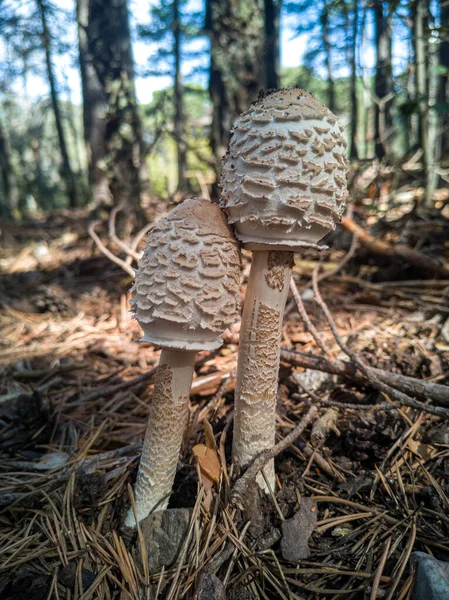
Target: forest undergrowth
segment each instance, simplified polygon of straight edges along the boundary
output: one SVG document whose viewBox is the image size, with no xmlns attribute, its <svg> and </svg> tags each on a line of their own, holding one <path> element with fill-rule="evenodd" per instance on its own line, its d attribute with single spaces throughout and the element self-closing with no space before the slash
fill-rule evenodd
<svg viewBox="0 0 449 600">
<path fill-rule="evenodd" d="M 226 598 L 340 599 L 409 599 L 414 579 L 412 552 L 420 550 L 449 561 L 449 429 L 449 396 L 443 388 L 449 382 L 449 222 L 442 211 L 423 215 L 399 203 L 385 215 L 361 203 L 353 206 L 350 221 L 363 229 L 339 228 L 328 242 L 330 250 L 296 256 L 293 291 L 285 312 L 278 400 L 277 441 L 294 432 L 295 440 L 276 456 L 277 491 L 260 499 L 251 481 L 241 482 L 230 469 L 233 403 L 239 327 L 226 333 L 223 347 L 213 353 L 198 353 L 191 398 L 191 414 L 169 507 L 190 509 L 187 533 L 175 565 L 150 573 L 142 534 L 133 537 L 122 525 L 130 504 L 159 351 L 149 344 L 139 342 L 139 327 L 128 315 L 131 276 L 100 253 L 87 230 L 92 217 L 87 211 L 61 212 L 20 225 L 2 226 L 3 248 L 0 255 L 0 329 L 0 598 L 8 599 L 217 598 Z M 377 388 L 370 368 L 412 400 L 408 406 Z M 195 456 L 194 446 L 205 443 L 215 460 L 213 469 Z M 288 542 L 308 532 L 299 557 L 292 557 Z M 114 254 L 122 251 L 106 236 L 107 225 L 95 229 Z M 312 274 L 332 323 L 317 303 Z M 243 254 L 243 284 L 249 273 L 249 254 Z M 401 250 L 402 244 L 415 252 L 411 258 Z M 361 369 L 353 359 L 362 360 L 369 370 Z M 297 310 L 309 316 L 307 324 Z"/>
</svg>

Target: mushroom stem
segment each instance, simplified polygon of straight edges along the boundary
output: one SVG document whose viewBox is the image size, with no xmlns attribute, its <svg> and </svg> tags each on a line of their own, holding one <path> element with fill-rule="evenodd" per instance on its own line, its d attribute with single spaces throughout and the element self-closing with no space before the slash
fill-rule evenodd
<svg viewBox="0 0 449 600">
<path fill-rule="evenodd" d="M 190 391 L 195 363 L 196 351 L 183 351 L 163 348 L 156 374 L 148 421 L 136 483 L 134 490 L 137 516 L 139 522 L 143 519 L 157 506 L 157 510 L 164 510 L 167 506 L 174 479 L 188 413 Z M 130 527 L 136 527 L 134 514 L 131 508 L 127 515 L 125 524 Z"/>
<path fill-rule="evenodd" d="M 247 288 L 241 327 L 235 398 L 235 407 L 233 449 L 233 461 L 237 468 L 246 466 L 262 451 L 275 445 L 275 416 L 283 317 L 293 265 L 294 252 L 259 250 L 253 252 L 252 264 Z M 274 462 L 270 461 L 264 468 L 265 477 L 274 491 L 275 485 Z M 256 479 L 261 488 L 267 488 L 261 472 Z"/>
</svg>

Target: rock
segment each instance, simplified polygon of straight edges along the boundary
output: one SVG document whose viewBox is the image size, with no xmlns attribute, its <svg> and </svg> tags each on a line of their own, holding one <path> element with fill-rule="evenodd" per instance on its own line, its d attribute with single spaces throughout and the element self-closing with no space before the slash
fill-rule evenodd
<svg viewBox="0 0 449 600">
<path fill-rule="evenodd" d="M 226 600 L 226 595 L 224 586 L 220 579 L 215 575 L 210 573 L 206 573 L 201 579 L 200 583 L 198 587 L 196 596 L 198 600 Z"/>
<path fill-rule="evenodd" d="M 169 567 L 175 562 L 178 557 L 187 534 L 191 515 L 191 510 L 184 508 L 179 509 L 170 509 L 162 511 L 157 511 L 151 514 L 143 520 L 140 525 L 147 549 L 148 559 L 148 564 L 150 573 L 155 573 L 160 571 L 162 566 Z"/>
<path fill-rule="evenodd" d="M 297 379 L 305 388 L 314 392 L 318 393 L 327 389 L 332 386 L 333 380 L 333 376 L 327 373 L 311 369 L 306 369 L 301 373 L 296 375 L 295 379 Z"/>
<path fill-rule="evenodd" d="M 282 533 L 281 550 L 283 558 L 290 562 L 296 562 L 310 557 L 310 550 L 308 545 L 308 541 L 317 523 L 317 507 L 311 497 L 302 497 L 301 500 L 300 508 L 291 519 L 286 520 L 282 522 Z"/>
<path fill-rule="evenodd" d="M 5 586 L 2 582 L 1 591 L 1 596 L 2 600 L 18 600 L 22 599 L 45 600 L 49 597 L 49 593 L 51 586 L 51 576 L 41 574 L 34 568 L 26 564 L 21 566 L 11 578 Z"/>
<path fill-rule="evenodd" d="M 411 600 L 447 600 L 449 597 L 449 563 L 438 560 L 431 556 L 423 552 L 413 552 L 411 555 L 411 561 L 417 565 L 417 570 L 414 588 L 411 596 Z"/>
<path fill-rule="evenodd" d="M 227 600 L 254 600 L 254 596 L 247 587 L 239 586 L 231 589 L 228 595 Z"/>
<path fill-rule="evenodd" d="M 70 562 L 64 567 L 59 571 L 58 576 L 59 582 L 67 588 L 73 592 L 74 591 L 77 574 L 77 562 Z M 88 589 L 96 579 L 96 574 L 89 570 L 83 567 L 81 570 L 81 574 L 82 586 L 84 591 L 88 590 Z"/>
<path fill-rule="evenodd" d="M 449 445 L 449 427 L 445 422 L 444 424 L 438 425 L 428 430 L 425 435 L 425 441 L 432 444 L 436 444 Z"/>
</svg>

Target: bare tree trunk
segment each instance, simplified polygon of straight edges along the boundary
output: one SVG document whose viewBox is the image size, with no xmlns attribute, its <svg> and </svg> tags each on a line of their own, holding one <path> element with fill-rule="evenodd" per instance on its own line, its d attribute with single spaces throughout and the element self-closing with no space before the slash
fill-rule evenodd
<svg viewBox="0 0 449 600">
<path fill-rule="evenodd" d="M 178 185 L 178 189 L 183 190 L 186 188 L 186 180 L 185 176 L 186 164 L 186 150 L 184 138 L 185 133 L 184 128 L 183 101 L 183 86 L 181 70 L 181 27 L 179 9 L 179 0 L 174 0 L 173 5 L 173 25 L 174 47 L 175 70 L 174 93 L 175 112 L 174 127 L 175 138 L 177 146 Z"/>
<path fill-rule="evenodd" d="M 436 40 L 427 34 L 428 40 L 428 61 L 429 67 L 427 81 L 428 96 L 427 107 L 427 138 L 425 146 L 425 165 L 426 169 L 425 174 L 426 181 L 425 198 L 426 207 L 433 208 L 433 198 L 438 182 L 438 178 L 437 169 L 440 163 L 441 145 L 441 139 L 438 135 L 438 128 L 439 120 L 436 106 L 438 99 L 438 77 L 437 73 L 439 60 L 438 51 Z M 430 6 L 428 6 L 428 13 L 430 19 L 431 17 Z"/>
<path fill-rule="evenodd" d="M 1 197 L 3 201 L 0 202 L 0 216 L 10 218 L 16 218 L 19 202 L 19 192 L 15 173 L 11 159 L 11 152 L 8 133 L 2 121 L 0 121 L 0 183 Z"/>
<path fill-rule="evenodd" d="M 264 25 L 262 11 L 258 3 L 245 0 L 207 0 L 205 28 L 209 35 L 211 44 L 209 89 L 213 107 L 210 140 L 211 147 L 216 159 L 215 169 L 218 182 L 220 174 L 220 160 L 226 150 L 229 140 L 229 132 L 235 118 L 250 106 L 251 102 L 256 100 L 264 79 L 263 62 Z"/>
<path fill-rule="evenodd" d="M 46 6 L 44 0 L 36 0 L 40 15 L 42 30 L 42 40 L 45 53 L 47 74 L 50 90 L 51 100 L 55 121 L 62 160 L 62 175 L 66 186 L 70 207 L 74 209 L 77 205 L 77 193 L 75 179 L 71 167 L 62 123 L 62 119 L 55 76 L 53 69 L 51 45 L 51 38 L 47 23 L 46 10 Z"/>
<path fill-rule="evenodd" d="M 358 112 L 357 87 L 357 78 L 356 61 L 357 43 L 358 21 L 358 0 L 354 0 L 353 15 L 352 32 L 351 47 L 349 59 L 351 72 L 350 89 L 351 122 L 350 131 L 350 141 L 349 158 L 354 160 L 358 159 L 357 140 Z"/>
<path fill-rule="evenodd" d="M 329 109 L 334 113 L 336 108 L 335 97 L 335 81 L 334 83 L 331 55 L 330 28 L 329 19 L 329 6 L 327 0 L 325 1 L 321 15 L 321 21 L 323 42 L 325 50 L 325 66 L 327 74 L 327 89 L 328 99 L 327 104 Z"/>
<path fill-rule="evenodd" d="M 89 49 L 88 31 L 90 18 L 91 0 L 77 0 L 77 15 L 79 56 L 83 101 L 83 115 L 84 137 L 87 151 L 88 165 L 88 178 L 91 197 L 96 205 L 109 201 L 108 181 L 106 172 L 102 163 L 106 157 L 105 128 L 107 105 L 107 100 L 105 92 L 98 78 Z"/>
<path fill-rule="evenodd" d="M 265 36 L 265 89 L 276 89 L 280 87 L 280 58 L 279 37 L 280 15 L 282 0 L 264 0 L 264 14 Z"/>
<path fill-rule="evenodd" d="M 426 0 L 416 0 L 411 4 L 412 26 L 412 31 L 414 54 L 415 88 L 415 98 L 418 108 L 418 135 L 417 139 L 418 145 L 425 153 L 425 149 L 427 133 L 427 123 L 428 75 L 428 42 L 426 32 L 428 29 L 428 6 Z"/>
<path fill-rule="evenodd" d="M 387 7 L 388 13 L 385 14 L 384 0 L 374 0 L 373 6 L 375 22 L 376 71 L 375 76 L 375 94 L 376 98 L 375 115 L 375 154 L 378 159 L 382 159 L 390 153 L 390 144 L 389 139 L 391 135 L 392 121 L 391 111 L 393 86 L 392 81 L 392 33 L 391 22 L 392 16 L 389 5 Z"/>
<path fill-rule="evenodd" d="M 141 194 L 141 174 L 143 165 L 141 124 L 136 99 L 134 83 L 134 68 L 129 23 L 128 0 L 90 0 L 90 16 L 87 29 L 88 51 L 107 102 L 107 109 L 105 117 L 105 137 L 106 155 L 104 160 L 113 201 L 116 205 L 122 202 L 134 213 L 139 224 L 143 222 L 143 218 L 140 204 Z"/>
<path fill-rule="evenodd" d="M 415 68 L 416 76 L 416 87 L 419 122 L 418 132 L 418 142 L 423 151 L 423 158 L 425 181 L 425 189 L 424 202 L 426 206 L 430 206 L 437 181 L 435 171 L 437 156 L 437 129 L 438 123 L 434 106 L 437 94 L 437 84 L 434 72 L 437 67 L 437 57 L 434 46 L 430 47 L 429 40 L 429 5 L 427 0 L 415 0 L 413 7 L 414 27 Z"/>
<path fill-rule="evenodd" d="M 438 101 L 445 110 L 441 113 L 439 126 L 441 139 L 440 138 L 441 158 L 447 168 L 449 165 L 449 31 L 448 27 L 449 19 L 449 2 L 446 0 L 439 0 L 440 12 L 440 24 L 440 32 L 439 63 L 442 68 L 439 80 L 439 84 Z"/>
</svg>

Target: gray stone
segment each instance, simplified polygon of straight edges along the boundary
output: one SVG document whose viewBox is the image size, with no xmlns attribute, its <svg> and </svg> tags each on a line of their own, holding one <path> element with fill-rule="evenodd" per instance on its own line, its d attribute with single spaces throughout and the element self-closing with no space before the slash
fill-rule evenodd
<svg viewBox="0 0 449 600">
<path fill-rule="evenodd" d="M 226 600 L 226 595 L 224 585 L 218 577 L 211 573 L 206 573 L 201 579 L 198 587 L 196 596 L 198 600 Z"/>
<path fill-rule="evenodd" d="M 423 552 L 413 552 L 411 556 L 411 562 L 417 564 L 417 570 L 414 588 L 412 593 L 411 600 L 449 600 L 449 563 L 438 560 L 431 556 Z"/>
<path fill-rule="evenodd" d="M 183 509 L 172 509 L 154 512 L 144 519 L 140 524 L 145 542 L 148 556 L 148 564 L 150 573 L 156 573 L 160 571 L 163 565 L 167 568 L 174 564 L 179 555 L 187 535 L 191 514 L 191 509 L 181 508 Z"/>
<path fill-rule="evenodd" d="M 282 531 L 281 550 L 283 558 L 290 562 L 297 562 L 305 559 L 310 556 L 310 550 L 308 545 L 308 541 L 317 523 L 317 508 L 315 502 L 309 497 L 302 497 L 301 500 L 300 508 L 291 519 L 286 520 L 282 522 Z"/>
</svg>

